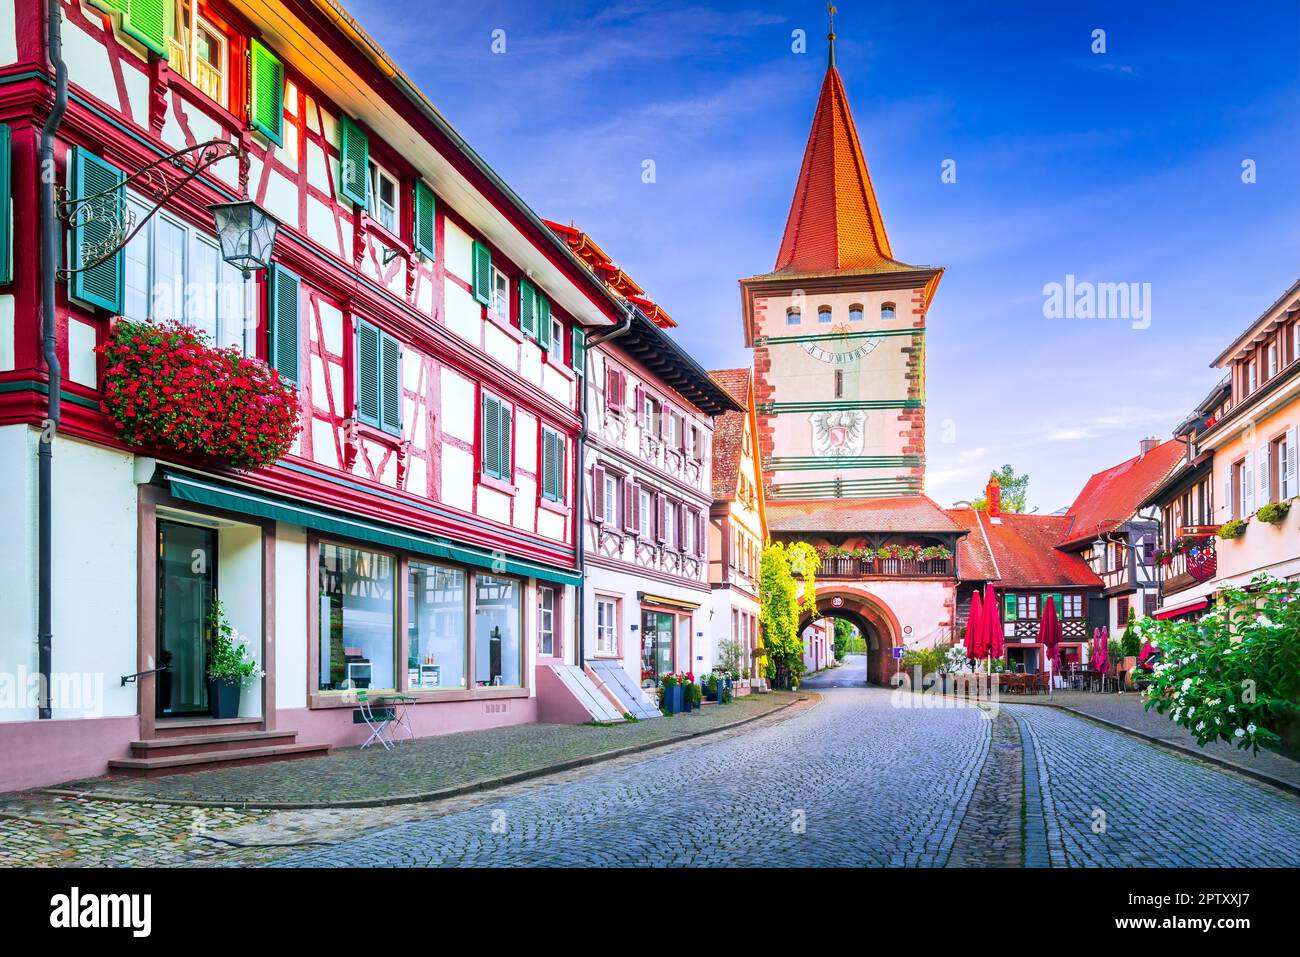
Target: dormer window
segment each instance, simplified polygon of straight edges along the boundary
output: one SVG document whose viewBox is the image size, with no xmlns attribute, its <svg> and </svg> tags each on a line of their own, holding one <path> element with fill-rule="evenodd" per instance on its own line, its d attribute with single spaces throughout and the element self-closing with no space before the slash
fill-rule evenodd
<svg viewBox="0 0 1300 957">
<path fill-rule="evenodd" d="M 1276 344 L 1270 344 L 1267 349 L 1267 378 L 1270 379 L 1277 373 L 1277 358 L 1278 352 Z"/>
<path fill-rule="evenodd" d="M 881 319 L 884 321 L 891 321 L 895 319 L 896 315 L 896 305 L 892 302 L 887 302 L 882 304 L 880 312 Z"/>
<path fill-rule="evenodd" d="M 818 322 L 822 324 L 828 324 L 832 322 L 832 308 L 828 305 L 823 305 L 818 308 Z"/>
<path fill-rule="evenodd" d="M 189 0 L 176 0 L 172 24 L 172 33 L 168 40 L 168 60 L 170 68 L 187 80 L 213 100 L 223 106 L 228 106 L 228 42 L 225 34 L 200 13 L 196 17 L 194 4 Z"/>
<path fill-rule="evenodd" d="M 1246 364 L 1246 394 L 1252 394 L 1257 388 L 1257 372 L 1255 362 L 1252 360 Z"/>
<path fill-rule="evenodd" d="M 370 213 L 384 229 L 397 236 L 399 230 L 399 196 L 396 178 L 383 169 L 371 158 L 368 162 L 368 185 L 370 200 L 368 205 Z"/>
</svg>

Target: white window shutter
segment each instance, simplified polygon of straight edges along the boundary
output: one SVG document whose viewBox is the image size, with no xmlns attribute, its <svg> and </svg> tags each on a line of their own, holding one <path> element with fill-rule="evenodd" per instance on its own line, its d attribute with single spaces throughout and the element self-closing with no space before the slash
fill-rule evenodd
<svg viewBox="0 0 1300 957">
<path fill-rule="evenodd" d="M 1232 466 L 1228 465 L 1225 471 L 1224 482 L 1224 499 L 1222 505 L 1224 512 L 1224 521 L 1230 520 L 1234 517 L 1233 504 L 1233 495 L 1234 487 Z"/>
<path fill-rule="evenodd" d="M 1268 443 L 1261 443 L 1259 451 L 1258 484 L 1260 505 L 1268 504 L 1271 500 L 1270 493 L 1270 458 L 1271 448 Z"/>
<path fill-rule="evenodd" d="M 1289 499 L 1300 494 L 1300 490 L 1297 486 L 1297 445 L 1298 431 L 1296 426 L 1292 426 L 1287 431 L 1285 437 L 1285 461 L 1279 464 L 1279 470 L 1283 476 L 1282 483 L 1283 488 L 1282 495 L 1284 499 Z M 1296 326 L 1300 330 L 1300 323 Z"/>
<path fill-rule="evenodd" d="M 1255 512 L 1254 496 L 1254 453 L 1247 453 L 1243 464 L 1242 481 L 1242 517 L 1247 518 Z"/>
</svg>

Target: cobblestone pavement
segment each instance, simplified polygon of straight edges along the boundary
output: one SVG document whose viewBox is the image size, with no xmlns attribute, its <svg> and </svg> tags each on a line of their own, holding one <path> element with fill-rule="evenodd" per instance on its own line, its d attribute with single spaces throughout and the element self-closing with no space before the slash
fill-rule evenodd
<svg viewBox="0 0 1300 957">
<path fill-rule="evenodd" d="M 837 667 L 829 668 L 815 674 L 805 677 L 800 686 L 802 690 L 823 690 L 833 688 L 864 687 L 867 683 L 867 660 L 865 655 L 851 654 L 846 656 L 844 662 Z"/>
<path fill-rule="evenodd" d="M 973 707 L 926 711 L 891 706 L 892 694 L 880 688 L 829 691 L 816 708 L 778 716 L 746 733 L 709 740 L 624 767 L 603 769 L 560 785 L 533 788 L 468 810 L 402 826 L 283 861 L 294 866 L 455 865 L 503 866 L 588 865 L 709 866 L 732 865 L 944 865 L 990 742 L 989 722 Z"/>
<path fill-rule="evenodd" d="M 153 778 L 99 778 L 65 784 L 61 788 L 86 793 L 238 805 L 288 803 L 299 804 L 389 800 L 404 795 L 420 794 L 625 748 L 681 738 L 771 711 L 791 702 L 797 696 L 779 692 L 739 698 L 727 706 L 711 705 L 690 714 L 608 726 L 530 724 L 420 738 L 388 752 L 380 747 L 340 749 L 324 757 L 222 769 Z"/>
<path fill-rule="evenodd" d="M 1029 734 L 1038 765 L 1047 850 L 1052 866 L 1300 866 L 1300 802 L 1293 796 L 1213 766 L 1169 752 L 1125 734 L 1101 727 L 1053 708 L 1003 704 Z"/>
<path fill-rule="evenodd" d="M 1015 720 L 1005 712 L 992 717 L 992 737 L 988 756 L 980 775 L 948 862 L 951 867 L 1019 867 L 1023 860 L 1022 832 L 1023 778 L 1022 742 Z"/>
</svg>

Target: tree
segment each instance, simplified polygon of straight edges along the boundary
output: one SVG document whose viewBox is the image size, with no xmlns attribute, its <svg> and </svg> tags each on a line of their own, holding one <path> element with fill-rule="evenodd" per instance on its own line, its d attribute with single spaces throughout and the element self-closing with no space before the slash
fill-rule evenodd
<svg viewBox="0 0 1300 957">
<path fill-rule="evenodd" d="M 1140 653 L 1141 647 L 1138 630 L 1133 627 L 1137 620 L 1135 608 L 1130 606 L 1125 628 L 1125 632 L 1121 640 L 1121 647 L 1124 657 L 1135 657 Z"/>
<path fill-rule="evenodd" d="M 997 477 L 1001 488 L 1000 505 L 1001 511 L 1011 513 L 1023 513 L 1027 506 L 1027 489 L 1030 477 L 1026 474 L 1016 474 L 1013 465 L 1005 464 L 1000 471 L 991 473 L 991 477 Z M 980 496 L 972 501 L 972 507 L 978 511 L 986 511 L 988 506 L 987 499 L 982 489 Z"/>
<path fill-rule="evenodd" d="M 846 619 L 837 618 L 834 622 L 835 626 L 834 643 L 834 652 L 836 660 L 843 660 L 847 655 L 852 637 L 853 625 Z"/>
<path fill-rule="evenodd" d="M 767 661 L 765 675 L 779 687 L 788 687 L 804 673 L 803 644 L 799 634 L 800 616 L 816 617 L 815 578 L 819 557 L 812 546 L 799 542 L 786 545 L 777 541 L 764 547 L 760 562 L 760 620 Z M 795 579 L 796 573 L 803 579 L 804 597 L 802 603 L 797 599 L 798 585 Z"/>
</svg>

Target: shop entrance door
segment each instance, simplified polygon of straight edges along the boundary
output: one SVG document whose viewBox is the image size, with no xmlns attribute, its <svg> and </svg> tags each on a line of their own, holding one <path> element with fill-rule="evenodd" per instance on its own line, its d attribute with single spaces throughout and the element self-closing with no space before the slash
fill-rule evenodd
<svg viewBox="0 0 1300 957">
<path fill-rule="evenodd" d="M 167 667 L 157 675 L 156 716 L 161 717 L 189 717 L 210 715 L 206 673 L 210 630 L 209 621 L 216 590 L 217 539 L 215 530 L 171 521 L 158 521 L 159 556 L 157 567 L 157 665 Z"/>
<path fill-rule="evenodd" d="M 668 613 L 647 610 L 643 610 L 642 617 L 641 660 L 642 687 L 656 687 L 662 675 L 673 672 L 674 655 L 673 651 L 675 616 Z"/>
</svg>

